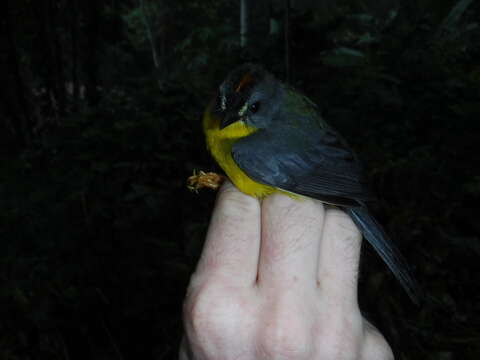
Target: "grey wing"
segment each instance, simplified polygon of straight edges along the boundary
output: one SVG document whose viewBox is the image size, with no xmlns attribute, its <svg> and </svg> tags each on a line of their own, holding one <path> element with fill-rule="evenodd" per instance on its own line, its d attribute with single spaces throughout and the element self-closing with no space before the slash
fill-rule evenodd
<svg viewBox="0 0 480 360">
<path fill-rule="evenodd" d="M 255 181 L 294 193 L 318 199 L 331 204 L 346 206 L 358 206 L 370 199 L 359 164 L 352 152 L 339 137 L 338 135 L 328 128 L 315 130 L 315 138 L 310 134 L 301 134 L 297 132 L 289 132 L 272 134 L 261 130 L 235 143 L 232 150 L 233 159 L 245 173 Z"/>
</svg>

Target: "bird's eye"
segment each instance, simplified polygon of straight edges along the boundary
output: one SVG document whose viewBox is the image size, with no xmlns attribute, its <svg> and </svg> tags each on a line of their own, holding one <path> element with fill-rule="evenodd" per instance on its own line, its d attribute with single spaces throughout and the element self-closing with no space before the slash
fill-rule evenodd
<svg viewBox="0 0 480 360">
<path fill-rule="evenodd" d="M 249 105 L 249 110 L 251 113 L 255 113 L 259 111 L 260 107 L 260 102 L 256 102 Z"/>
</svg>

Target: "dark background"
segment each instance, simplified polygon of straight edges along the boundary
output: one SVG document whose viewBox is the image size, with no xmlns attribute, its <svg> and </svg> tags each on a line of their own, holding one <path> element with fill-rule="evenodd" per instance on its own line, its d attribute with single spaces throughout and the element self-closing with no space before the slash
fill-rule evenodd
<svg viewBox="0 0 480 360">
<path fill-rule="evenodd" d="M 380 198 L 374 210 L 409 261 L 426 294 L 421 307 L 414 306 L 382 262 L 367 245 L 363 248 L 360 301 L 365 314 L 380 328 L 394 348 L 398 359 L 480 359 L 480 239 L 479 201 L 480 195 L 479 145 L 480 93 L 480 3 L 471 0 L 375 1 L 292 1 L 286 13 L 288 1 L 243 2 L 247 10 L 245 44 L 240 43 L 240 1 L 62 0 L 6 0 L 0 11 L 0 97 L 0 359 L 176 359 L 181 330 L 181 303 L 203 241 L 215 194 L 207 190 L 194 194 L 186 190 L 185 181 L 194 169 L 212 170 L 215 166 L 207 153 L 201 129 L 201 114 L 220 82 L 233 67 L 246 61 L 258 62 L 298 88 L 321 106 L 325 118 L 346 137 L 365 163 L 371 185 Z"/>
</svg>

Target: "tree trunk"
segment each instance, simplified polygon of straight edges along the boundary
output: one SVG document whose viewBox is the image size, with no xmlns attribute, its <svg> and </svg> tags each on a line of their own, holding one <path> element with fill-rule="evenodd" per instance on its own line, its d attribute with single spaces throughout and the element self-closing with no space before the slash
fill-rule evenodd
<svg viewBox="0 0 480 360">
<path fill-rule="evenodd" d="M 99 102 L 98 79 L 99 60 L 98 53 L 98 40 L 100 36 L 99 32 L 100 28 L 100 15 L 101 1 L 91 0 L 86 0 L 86 14 L 85 18 L 87 19 L 85 29 L 87 41 L 84 62 L 84 68 L 86 76 L 85 85 L 87 103 L 94 108 Z"/>
<path fill-rule="evenodd" d="M 59 20 L 58 13 L 65 13 L 57 8 L 63 3 L 52 0 L 50 3 L 51 21 L 49 25 L 50 27 L 50 34 L 52 38 L 52 48 L 53 52 L 52 56 L 54 69 L 53 70 L 55 86 L 54 91 L 56 99 L 56 111 L 55 116 L 60 117 L 65 114 L 66 96 L 64 65 L 61 40 L 59 30 Z"/>
<path fill-rule="evenodd" d="M 249 40 L 249 26 L 250 20 L 249 16 L 250 8 L 250 0 L 240 0 L 240 46 L 243 47 L 247 47 Z"/>
<path fill-rule="evenodd" d="M 141 16 L 144 23 L 146 33 L 149 41 L 152 54 L 153 63 L 156 70 L 155 72 L 157 79 L 157 83 L 160 90 L 164 87 L 160 78 L 160 63 L 158 55 L 156 43 L 157 43 L 152 30 L 149 18 L 148 19 L 147 12 L 145 6 L 144 0 L 139 0 L 139 3 L 141 12 Z"/>
<path fill-rule="evenodd" d="M 42 116 L 51 116 L 55 113 L 56 105 L 55 77 L 54 70 L 52 70 L 54 63 L 53 56 L 52 43 L 53 43 L 50 32 L 51 17 L 50 6 L 50 0 L 49 1 L 39 2 L 33 2 L 32 5 L 38 19 L 39 29 L 39 38 L 37 46 L 38 46 L 39 59 L 38 60 L 42 66 L 39 78 L 43 80 L 44 83 L 39 85 L 39 90 L 45 93 L 40 96 L 44 96 L 48 106 L 44 107 Z"/>
<path fill-rule="evenodd" d="M 74 112 L 78 110 L 79 98 L 78 68 L 78 42 L 79 26 L 78 5 L 77 0 L 72 0 L 71 9 L 71 22 L 70 26 L 71 44 L 71 59 L 72 63 L 71 72 L 71 80 L 72 84 L 71 88 L 72 104 L 72 109 Z"/>
<path fill-rule="evenodd" d="M 154 65 L 157 70 L 159 67 L 159 63 L 157 51 L 156 47 L 156 43 L 154 39 L 152 30 L 150 24 L 150 22 L 147 16 L 144 0 L 139 0 L 139 2 L 141 13 L 142 20 L 144 23 L 146 33 L 150 44 L 152 55 Z"/>
<path fill-rule="evenodd" d="M 4 20 L 1 22 L 4 26 L 4 34 L 7 44 L 7 66 L 11 71 L 7 75 L 8 83 L 3 85 L 8 89 L 4 102 L 7 110 L 7 115 L 11 120 L 10 124 L 14 134 L 18 147 L 22 148 L 31 142 L 32 134 L 32 124 L 31 113 L 27 93 L 21 73 L 18 53 L 14 36 L 16 32 L 13 27 L 12 14 L 10 7 L 9 0 L 4 3 Z"/>
<path fill-rule="evenodd" d="M 285 6 L 284 11 L 285 14 L 284 19 L 284 25 L 285 47 L 285 81 L 289 84 L 291 81 L 291 58 L 290 53 L 291 55 L 290 47 L 291 43 L 290 38 L 290 13 L 291 5 L 290 0 L 285 0 L 284 5 Z"/>
</svg>

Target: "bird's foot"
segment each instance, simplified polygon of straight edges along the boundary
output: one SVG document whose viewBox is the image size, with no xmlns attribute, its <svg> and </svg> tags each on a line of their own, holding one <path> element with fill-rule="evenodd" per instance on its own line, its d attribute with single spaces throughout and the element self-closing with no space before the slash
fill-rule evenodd
<svg viewBox="0 0 480 360">
<path fill-rule="evenodd" d="M 187 179 L 187 188 L 192 191 L 198 192 L 199 189 L 204 188 L 209 188 L 215 190 L 219 188 L 226 178 L 225 176 L 212 172 L 205 173 L 204 171 L 198 171 L 194 170 L 193 175 Z"/>
</svg>

